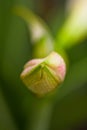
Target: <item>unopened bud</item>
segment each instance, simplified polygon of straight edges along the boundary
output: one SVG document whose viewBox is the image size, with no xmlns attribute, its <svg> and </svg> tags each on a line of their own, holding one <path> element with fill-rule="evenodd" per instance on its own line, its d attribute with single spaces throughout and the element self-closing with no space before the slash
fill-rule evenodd
<svg viewBox="0 0 87 130">
<path fill-rule="evenodd" d="M 23 72 L 21 74 L 21 78 L 26 86 L 33 92 L 37 94 L 38 95 L 43 95 L 51 91 L 58 86 L 59 86 L 64 79 L 66 70 L 66 66 L 64 61 L 62 57 L 58 54 L 55 52 L 53 52 L 46 57 L 47 58 L 39 59 L 34 59 L 30 61 L 26 64 L 25 64 Z"/>
</svg>

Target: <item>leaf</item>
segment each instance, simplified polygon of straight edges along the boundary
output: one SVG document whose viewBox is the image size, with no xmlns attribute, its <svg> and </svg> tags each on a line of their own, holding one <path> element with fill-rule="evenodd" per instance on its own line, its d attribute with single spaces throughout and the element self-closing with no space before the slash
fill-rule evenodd
<svg viewBox="0 0 87 130">
<path fill-rule="evenodd" d="M 67 17 L 66 21 L 63 26 L 60 30 L 59 32 L 58 30 L 57 38 L 57 42 L 56 40 L 57 45 L 59 43 L 61 47 L 65 48 L 69 48 L 78 43 L 87 36 L 87 1 L 85 0 L 76 0 L 75 3 L 70 11 L 69 14 L 68 19 Z"/>
<path fill-rule="evenodd" d="M 14 13 L 24 19 L 27 24 L 28 27 L 31 35 L 31 39 L 33 47 L 32 53 L 34 58 L 37 57 L 44 57 L 48 55 L 53 49 L 54 47 L 53 48 L 54 41 L 47 26 L 41 18 L 33 13 L 33 12 L 26 8 L 22 7 L 18 6 L 20 7 L 14 7 L 13 10 Z"/>
<path fill-rule="evenodd" d="M 7 103 L 2 92 L 1 87 L 0 85 L 0 129 L 3 130 L 18 130 L 18 129 L 14 121 L 14 118 L 13 118 Z"/>
</svg>

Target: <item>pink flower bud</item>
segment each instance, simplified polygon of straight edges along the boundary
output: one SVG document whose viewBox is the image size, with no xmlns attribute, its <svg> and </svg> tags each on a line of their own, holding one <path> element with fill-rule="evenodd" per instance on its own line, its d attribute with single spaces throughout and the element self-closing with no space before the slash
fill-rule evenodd
<svg viewBox="0 0 87 130">
<path fill-rule="evenodd" d="M 50 54 L 45 58 L 41 59 L 34 59 L 30 61 L 26 64 L 25 63 L 24 69 L 21 75 L 21 77 L 26 86 L 33 92 L 39 95 L 43 95 L 51 91 L 58 86 L 59 86 L 59 85 L 64 79 L 66 71 L 66 67 L 65 63 L 63 59 L 60 55 L 55 52 L 53 52 Z"/>
</svg>

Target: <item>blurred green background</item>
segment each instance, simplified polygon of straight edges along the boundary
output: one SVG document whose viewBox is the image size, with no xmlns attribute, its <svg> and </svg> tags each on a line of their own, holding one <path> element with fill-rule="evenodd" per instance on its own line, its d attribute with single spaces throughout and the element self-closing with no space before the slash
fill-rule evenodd
<svg viewBox="0 0 87 130">
<path fill-rule="evenodd" d="M 62 85 L 59 89 L 56 89 L 55 95 L 50 97 L 39 98 L 33 95 L 25 86 L 20 79 L 20 74 L 23 68 L 23 66 L 31 57 L 32 50 L 31 47 L 31 38 L 26 23 L 21 18 L 17 16 L 12 13 L 12 8 L 17 5 L 18 6 L 23 6 L 28 8 L 32 10 L 44 20 L 47 24 L 50 29 L 53 36 L 55 37 L 59 29 L 60 29 L 67 18 L 68 14 L 66 6 L 68 1 L 64 0 L 36 0 L 38 1 L 32 0 L 0 0 L 0 130 L 83 130 L 87 130 L 87 37 L 78 42 L 81 44 L 77 44 L 71 48 L 65 50 L 68 56 L 69 61 L 69 65 L 64 83 Z M 56 47 L 59 45 L 57 43 Z"/>
</svg>

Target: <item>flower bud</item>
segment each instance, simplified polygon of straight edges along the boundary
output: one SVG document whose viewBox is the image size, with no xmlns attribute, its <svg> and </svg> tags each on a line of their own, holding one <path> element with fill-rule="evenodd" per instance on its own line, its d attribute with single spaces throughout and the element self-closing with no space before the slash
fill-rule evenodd
<svg viewBox="0 0 87 130">
<path fill-rule="evenodd" d="M 30 61 L 26 64 L 25 64 L 23 72 L 21 74 L 21 78 L 26 86 L 33 92 L 37 94 L 38 95 L 43 95 L 51 91 L 58 86 L 59 86 L 59 85 L 64 79 L 66 70 L 66 66 L 64 61 L 62 57 L 58 54 L 55 52 L 51 52 L 46 58 L 40 59 L 34 59 Z"/>
</svg>

